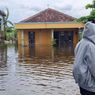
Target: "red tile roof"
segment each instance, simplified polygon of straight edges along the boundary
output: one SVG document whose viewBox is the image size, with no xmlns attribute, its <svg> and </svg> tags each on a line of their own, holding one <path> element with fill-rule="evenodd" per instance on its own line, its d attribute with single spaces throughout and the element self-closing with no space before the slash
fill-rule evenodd
<svg viewBox="0 0 95 95">
<path fill-rule="evenodd" d="M 49 8 L 45 10 L 40 12 L 40 13 L 37 14 L 26 19 L 20 22 L 24 23 L 28 23 L 29 21 L 29 23 L 36 22 L 69 22 L 75 20 L 75 18 L 66 14 L 63 13 L 50 8 Z"/>
</svg>

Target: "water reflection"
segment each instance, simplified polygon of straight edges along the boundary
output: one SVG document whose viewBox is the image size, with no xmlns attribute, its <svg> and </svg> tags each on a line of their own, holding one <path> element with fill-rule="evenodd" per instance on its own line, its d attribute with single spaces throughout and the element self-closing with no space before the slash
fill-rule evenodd
<svg viewBox="0 0 95 95">
<path fill-rule="evenodd" d="M 73 49 L 74 51 L 73 47 L 66 47 L 68 46 L 64 47 L 60 47 L 62 48 L 50 46 L 38 46 L 34 48 L 35 47 L 23 47 L 19 46 L 18 48 L 19 52 L 19 61 L 23 62 L 21 61 L 25 62 L 25 60 L 27 64 L 27 61 L 31 61 L 28 63 L 32 63 L 30 62 L 36 59 L 37 62 L 37 60 L 41 61 L 40 63 L 41 65 L 42 61 L 43 59 L 45 61 L 46 59 L 48 63 L 51 62 L 49 63 L 53 62 L 56 62 L 61 61 L 59 62 L 63 61 L 61 62 L 65 61 L 64 62 L 69 58 L 68 62 L 69 60 L 71 62 L 73 55 Z M 71 56 L 71 60 L 70 58 Z"/>
<path fill-rule="evenodd" d="M 1 77 L 0 78 L 0 95 L 77 95 L 79 92 L 77 85 L 74 82 L 74 80 L 72 76 L 72 68 L 73 64 L 72 64 L 74 59 L 73 54 L 73 47 L 67 47 L 61 48 L 63 47 L 57 48 L 59 47 L 46 46 L 28 47 L 24 47 L 18 46 L 18 53 L 14 46 L 8 46 L 7 49 L 7 59 L 5 63 L 7 68 L 6 70 L 4 66 L 2 69 L 0 67 L 0 74 L 6 74 Z"/>
<path fill-rule="evenodd" d="M 6 66 L 7 56 L 7 46 L 6 45 L 4 46 L 0 46 L 0 67 Z"/>
</svg>

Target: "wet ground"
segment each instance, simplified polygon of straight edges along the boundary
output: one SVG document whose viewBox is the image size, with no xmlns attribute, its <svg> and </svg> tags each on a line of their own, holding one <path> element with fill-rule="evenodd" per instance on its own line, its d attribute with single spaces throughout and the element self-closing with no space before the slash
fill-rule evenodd
<svg viewBox="0 0 95 95">
<path fill-rule="evenodd" d="M 9 46 L 0 47 L 0 95 L 79 95 L 79 90 L 77 85 L 76 85 L 72 75 L 73 62 L 74 58 L 73 53 L 73 49 L 72 47 L 56 48 L 48 46 L 42 46 L 44 47 L 39 46 L 34 48 L 24 47 L 22 47 L 18 46 L 18 48 L 12 45 L 7 45 Z"/>
</svg>

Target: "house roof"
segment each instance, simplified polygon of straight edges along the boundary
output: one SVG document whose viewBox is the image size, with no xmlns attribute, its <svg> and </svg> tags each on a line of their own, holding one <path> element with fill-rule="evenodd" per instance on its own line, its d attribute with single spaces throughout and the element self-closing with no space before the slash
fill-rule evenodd
<svg viewBox="0 0 95 95">
<path fill-rule="evenodd" d="M 7 15 L 1 10 L 0 11 L 0 15 L 5 16 Z"/>
<path fill-rule="evenodd" d="M 45 10 L 40 12 L 40 13 L 37 14 L 28 18 L 21 21 L 20 23 L 26 23 L 39 22 L 69 22 L 74 20 L 77 19 L 73 17 L 58 11 L 50 8 L 49 8 Z"/>
</svg>

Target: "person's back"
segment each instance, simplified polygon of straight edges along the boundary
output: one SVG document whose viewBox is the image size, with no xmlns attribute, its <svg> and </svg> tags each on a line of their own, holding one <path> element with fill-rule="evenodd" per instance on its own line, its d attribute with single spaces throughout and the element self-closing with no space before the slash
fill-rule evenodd
<svg viewBox="0 0 95 95">
<path fill-rule="evenodd" d="M 75 59 L 74 64 L 73 73 L 76 83 L 78 83 L 78 84 L 80 88 L 81 94 L 84 95 L 95 95 L 95 24 L 94 24 L 90 22 L 89 22 L 87 23 L 86 23 L 85 27 L 83 32 L 84 32 L 82 40 L 78 43 L 75 49 Z"/>
</svg>

